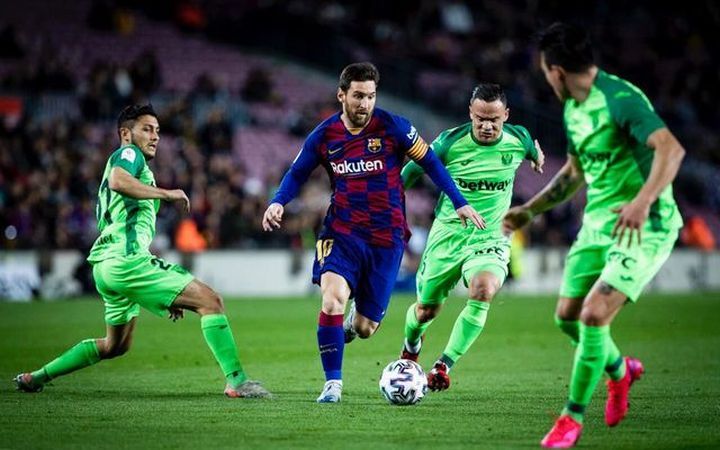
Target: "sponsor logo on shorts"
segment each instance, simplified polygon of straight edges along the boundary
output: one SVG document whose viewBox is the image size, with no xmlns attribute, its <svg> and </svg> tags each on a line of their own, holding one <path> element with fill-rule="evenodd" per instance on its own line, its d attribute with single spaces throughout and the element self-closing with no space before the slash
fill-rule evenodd
<svg viewBox="0 0 720 450">
<path fill-rule="evenodd" d="M 380 160 L 367 161 L 363 160 L 350 162 L 346 160 L 338 163 L 330 162 L 333 172 L 338 175 L 344 175 L 349 174 L 349 175 L 370 173 L 382 171 L 384 168 L 384 163 Z"/>
<path fill-rule="evenodd" d="M 613 251 L 608 254 L 607 259 L 608 262 L 617 262 L 621 264 L 623 268 L 628 269 L 632 269 L 637 263 L 636 259 L 626 255 L 624 253 L 617 251 Z"/>
<path fill-rule="evenodd" d="M 503 257 L 505 253 L 504 249 L 500 247 L 485 247 L 487 248 L 480 249 L 475 251 L 474 254 L 477 255 L 490 254 L 494 254 L 498 256 Z"/>
<path fill-rule="evenodd" d="M 457 181 L 458 186 L 463 189 L 471 191 L 505 191 L 512 184 L 512 179 L 503 180 L 499 181 L 483 180 L 469 181 L 459 178 Z"/>
</svg>

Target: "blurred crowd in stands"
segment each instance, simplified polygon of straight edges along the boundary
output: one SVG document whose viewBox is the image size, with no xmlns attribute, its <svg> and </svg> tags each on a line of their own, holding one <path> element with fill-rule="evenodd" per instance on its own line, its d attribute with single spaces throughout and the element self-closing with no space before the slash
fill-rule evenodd
<svg viewBox="0 0 720 450">
<path fill-rule="evenodd" d="M 94 213 L 97 186 L 108 155 L 118 144 L 114 120 L 123 105 L 158 98 L 162 139 L 155 171 L 158 186 L 183 188 L 192 200 L 192 215 L 185 217 L 166 205 L 159 216 L 157 247 L 191 251 L 213 248 L 245 248 L 268 247 L 311 248 L 328 200 L 326 174 L 316 171 L 300 199 L 289 206 L 284 233 L 262 233 L 259 218 L 292 157 L 277 161 L 260 176 L 250 173 L 233 152 L 236 127 L 257 123 L 283 128 L 289 135 L 303 138 L 319 121 L 336 110 L 331 84 L 326 98 L 313 98 L 273 125 L 251 114 L 240 125 L 221 107 L 208 108 L 199 119 L 194 110 L 201 102 L 227 96 L 242 104 L 283 105 L 283 94 L 274 87 L 272 73 L 258 66 L 232 89 L 217 83 L 210 67 L 199 68 L 194 87 L 186 92 L 168 92 L 152 42 L 140 43 L 149 49 L 130 62 L 82 61 L 90 67 L 81 77 L 73 68 L 83 56 L 54 46 L 52 36 L 37 36 L 30 30 L 20 30 L 0 19 L 0 64 L 7 67 L 0 80 L 0 248 L 89 248 L 96 236 Z M 719 213 L 720 113 L 713 102 L 719 97 L 720 62 L 711 49 L 720 47 L 714 28 L 720 25 L 720 9 L 709 1 L 702 2 L 703 8 L 677 9 L 678 14 L 652 7 L 648 2 L 629 5 L 614 1 L 572 5 L 558 1 L 411 1 L 350 3 L 322 0 L 243 2 L 240 7 L 230 0 L 137 2 L 94 1 L 87 14 L 86 27 L 108 33 L 133 34 L 133 19 L 138 13 L 173 23 L 186 32 L 228 40 L 220 28 L 268 17 L 284 17 L 284 33 L 310 26 L 332 32 L 334 45 L 340 45 L 347 59 L 333 62 L 332 75 L 350 60 L 371 59 L 381 64 L 383 89 L 407 76 L 407 67 L 412 67 L 410 99 L 461 121 L 469 90 L 476 80 L 500 82 L 507 88 L 512 109 L 555 117 L 561 135 L 559 106 L 533 66 L 532 36 L 537 27 L 552 20 L 584 17 L 600 44 L 602 67 L 632 81 L 645 90 L 665 120 L 688 148 L 693 176 L 681 177 L 675 186 L 682 203 Z M 581 203 L 560 206 L 534 223 L 526 236 L 533 245 L 565 245 L 573 239 L 579 225 Z M 78 117 L 42 120 L 42 105 L 32 104 L 45 93 L 70 92 L 77 100 Z M 700 247 L 715 247 L 713 236 L 700 216 L 691 220 L 683 242 Z M 431 221 L 432 200 L 427 208 L 413 211 L 410 220 L 418 236 L 424 236 Z M 308 32 L 306 46 L 312 47 L 312 32 Z M 274 22 L 261 22 L 272 33 Z M 561 157 L 561 148 L 548 150 Z M 302 59 L 302 53 L 284 55 Z"/>
</svg>

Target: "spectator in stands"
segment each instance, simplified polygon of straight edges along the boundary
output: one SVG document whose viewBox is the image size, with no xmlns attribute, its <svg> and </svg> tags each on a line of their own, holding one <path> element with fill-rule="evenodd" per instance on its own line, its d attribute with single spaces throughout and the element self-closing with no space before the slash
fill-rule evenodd
<svg viewBox="0 0 720 450">
<path fill-rule="evenodd" d="M 254 67 L 249 72 L 241 90 L 241 95 L 244 100 L 251 103 L 256 102 L 269 102 L 274 99 L 273 90 L 273 83 L 269 73 L 264 68 L 258 67 Z"/>
</svg>

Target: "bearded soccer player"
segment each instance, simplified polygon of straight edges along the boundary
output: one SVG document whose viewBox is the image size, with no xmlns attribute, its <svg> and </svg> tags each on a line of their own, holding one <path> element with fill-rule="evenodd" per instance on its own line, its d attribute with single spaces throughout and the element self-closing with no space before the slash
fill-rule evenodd
<svg viewBox="0 0 720 450">
<path fill-rule="evenodd" d="M 49 381 L 104 360 L 121 356 L 129 350 L 141 306 L 159 316 L 167 312 L 172 320 L 183 318 L 183 310 L 194 311 L 199 315 L 203 334 L 226 379 L 225 395 L 232 398 L 247 397 L 267 397 L 271 395 L 258 382 L 249 380 L 242 367 L 221 297 L 209 287 L 195 278 L 183 267 L 166 262 L 150 253 L 149 248 L 155 232 L 155 223 L 161 200 L 180 203 L 187 212 L 191 203 L 181 189 L 168 190 L 156 187 L 153 173 L 148 164 L 155 156 L 160 138 L 157 116 L 151 105 L 134 105 L 126 107 L 120 114 L 117 123 L 121 146 L 111 154 L 106 165 L 99 191 L 96 213 L 100 235 L 92 247 L 88 260 L 93 266 L 93 275 L 97 290 L 104 302 L 105 310 L 106 334 L 104 338 L 83 340 L 55 359 L 34 372 L 20 374 L 14 379 L 18 389 L 27 392 L 40 392 Z"/>
<path fill-rule="evenodd" d="M 317 339 L 326 381 L 317 403 L 338 403 L 342 398 L 342 366 L 344 345 L 355 337 L 368 338 L 376 331 L 385 313 L 397 275 L 408 235 L 404 209 L 404 194 L 400 173 L 406 155 L 417 162 L 449 198 L 458 217 L 464 223 L 469 220 L 478 227 L 484 226 L 482 219 L 461 195 L 442 164 L 407 119 L 375 107 L 376 95 L 379 73 L 372 63 L 356 63 L 348 66 L 341 72 L 337 94 L 342 110 L 324 121 L 309 135 L 263 216 L 263 227 L 267 232 L 280 227 L 285 205 L 295 197 L 314 168 L 322 164 L 330 178 L 333 191 L 331 201 L 317 245 L 313 273 L 313 282 L 320 285 L 322 296 L 322 304 L 318 322 Z M 352 296 L 356 301 L 343 322 L 346 303 Z"/>
<path fill-rule="evenodd" d="M 435 210 L 435 218 L 419 268 L 417 278 L 417 302 L 409 306 L 405 323 L 405 338 L 401 358 L 417 361 L 426 331 L 439 312 L 451 290 L 461 278 L 468 289 L 468 303 L 457 318 L 445 349 L 428 374 L 428 387 L 434 391 L 446 390 L 450 385 L 449 371 L 467 351 L 483 330 L 492 300 L 503 284 L 508 272 L 510 245 L 502 230 L 502 218 L 510 206 L 516 170 L 525 159 L 529 159 L 534 170 L 542 172 L 544 156 L 539 146 L 524 127 L 506 123 L 510 115 L 505 94 L 498 84 L 480 84 L 473 90 L 469 106 L 470 122 L 442 132 L 431 145 L 467 200 L 485 219 L 486 229 L 462 228 L 447 197 L 441 196 Z M 420 167 L 412 160 L 401 170 L 405 188 L 411 187 L 422 174 Z"/>
<path fill-rule="evenodd" d="M 682 220 L 674 199 L 671 184 L 677 173 L 685 151 L 657 114 L 642 91 L 627 81 L 603 71 L 595 64 L 591 44 L 585 30 L 557 22 L 542 32 L 539 42 L 541 69 L 556 95 L 564 104 L 564 122 L 568 140 L 568 160 L 548 185 L 524 205 L 510 209 L 504 222 L 509 229 L 521 228 L 535 216 L 572 197 L 582 185 L 587 185 L 587 200 L 582 227 L 568 254 L 556 314 L 556 324 L 577 344 L 569 388 L 569 398 L 556 423 L 540 444 L 549 448 L 567 448 L 575 445 L 581 434 L 584 415 L 594 390 L 604 372 L 609 375 L 605 419 L 607 426 L 615 426 L 627 415 L 629 388 L 645 371 L 638 359 L 623 356 L 611 336 L 610 325 L 625 303 L 636 303 L 644 287 L 658 271 L 672 251 Z"/>
</svg>

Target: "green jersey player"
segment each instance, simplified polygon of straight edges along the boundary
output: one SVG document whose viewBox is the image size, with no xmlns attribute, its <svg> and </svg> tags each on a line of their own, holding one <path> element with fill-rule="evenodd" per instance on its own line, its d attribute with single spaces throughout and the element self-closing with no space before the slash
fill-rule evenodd
<svg viewBox="0 0 720 450">
<path fill-rule="evenodd" d="M 535 216 L 570 198 L 582 185 L 587 185 L 587 200 L 582 227 L 568 254 L 556 315 L 556 323 L 577 345 L 571 377 L 568 402 L 560 417 L 541 443 L 544 447 L 563 448 L 574 446 L 580 436 L 584 413 L 592 394 L 604 371 L 609 375 L 605 419 L 608 426 L 616 426 L 627 413 L 629 387 L 645 371 L 639 360 L 622 356 L 610 334 L 610 325 L 624 304 L 636 302 L 642 290 L 670 255 L 682 223 L 671 188 L 685 151 L 655 112 L 647 97 L 635 86 L 624 80 L 600 70 L 594 63 L 592 46 L 584 29 L 556 22 L 542 33 L 540 39 L 540 62 L 547 81 L 564 105 L 564 121 L 569 145 L 567 163 L 545 188 L 525 204 L 509 210 L 505 222 L 507 227 L 513 229 L 523 226 Z"/>
<path fill-rule="evenodd" d="M 27 392 L 39 392 L 50 380 L 105 360 L 124 355 L 129 349 L 141 306 L 159 316 L 167 312 L 172 320 L 183 318 L 183 310 L 190 310 L 199 314 L 204 337 L 226 378 L 225 394 L 230 397 L 266 397 L 270 395 L 258 382 L 248 380 L 239 359 L 235 342 L 219 295 L 180 266 L 166 262 L 150 253 L 149 248 L 155 232 L 155 219 L 161 200 L 179 202 L 187 212 L 190 204 L 187 195 L 180 189 L 168 190 L 155 187 L 154 175 L 147 163 L 154 158 L 160 137 L 157 116 L 151 105 L 134 105 L 123 109 L 118 120 L 118 130 L 121 146 L 109 156 L 100 186 L 96 213 L 100 235 L 92 247 L 88 260 L 92 265 L 96 287 L 105 304 L 106 337 L 98 339 L 86 339 L 34 372 L 20 374 L 14 379 L 18 389 Z"/>
<path fill-rule="evenodd" d="M 495 84 L 480 84 L 474 90 L 470 99 L 469 112 L 471 122 L 442 132 L 433 143 L 432 147 L 446 167 L 463 195 L 485 220 L 485 229 L 463 228 L 451 202 L 444 196 L 440 197 L 435 212 L 435 218 L 417 274 L 417 302 L 410 305 L 406 315 L 404 344 L 401 358 L 417 361 L 425 332 L 436 316 L 451 290 L 461 278 L 469 292 L 467 304 L 457 319 L 446 347 L 428 375 L 428 387 L 433 390 L 447 389 L 450 384 L 448 372 L 482 332 L 492 300 L 507 276 L 510 247 L 508 238 L 502 232 L 502 218 L 510 205 L 515 174 L 523 160 L 529 159 L 534 169 L 541 173 L 544 157 L 538 143 L 532 140 L 527 130 L 523 127 L 506 123 L 509 116 L 506 97 L 501 87 Z M 423 173 L 417 164 L 410 162 L 403 168 L 402 175 L 406 187 L 410 187 Z"/>
</svg>

